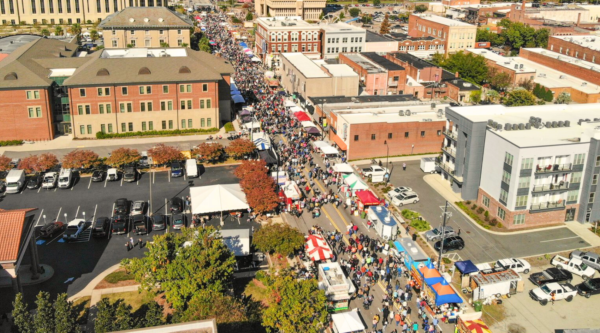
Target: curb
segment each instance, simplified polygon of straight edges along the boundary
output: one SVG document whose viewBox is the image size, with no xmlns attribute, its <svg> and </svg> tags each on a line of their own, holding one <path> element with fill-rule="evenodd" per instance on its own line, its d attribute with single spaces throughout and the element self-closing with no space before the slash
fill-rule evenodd
<svg viewBox="0 0 600 333">
<path fill-rule="evenodd" d="M 91 296 L 95 288 L 106 276 L 115 271 L 121 267 L 120 263 L 110 267 L 99 274 L 83 289 L 74 295 L 68 298 L 68 301 L 74 301 L 82 297 L 87 296 Z"/>
</svg>

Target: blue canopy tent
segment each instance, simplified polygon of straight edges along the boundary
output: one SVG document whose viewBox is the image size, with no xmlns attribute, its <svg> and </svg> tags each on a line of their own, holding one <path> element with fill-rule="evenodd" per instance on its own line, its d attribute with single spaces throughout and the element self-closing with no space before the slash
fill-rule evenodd
<svg viewBox="0 0 600 333">
<path fill-rule="evenodd" d="M 244 48 L 248 48 L 248 45 L 244 42 L 240 42 L 239 45 Z"/>
<path fill-rule="evenodd" d="M 233 100 L 235 104 L 243 104 L 245 103 L 245 99 L 240 95 L 232 95 L 232 100 Z"/>
<path fill-rule="evenodd" d="M 474 273 L 478 272 L 479 270 L 471 260 L 466 260 L 464 261 L 460 261 L 455 263 L 455 265 L 459 271 L 463 274 L 467 274 Z"/>
<path fill-rule="evenodd" d="M 238 90 L 231 90 L 231 94 L 232 96 L 235 95 L 241 95 L 241 92 Z"/>
<path fill-rule="evenodd" d="M 424 280 L 427 285 L 433 285 L 442 281 L 445 281 L 443 277 L 432 277 L 434 278 L 429 278 Z"/>
<path fill-rule="evenodd" d="M 236 82 L 232 82 L 230 85 L 230 89 L 233 90 L 240 90 L 236 87 L 238 86 L 234 83 Z"/>
<path fill-rule="evenodd" d="M 449 286 L 447 281 L 444 279 L 436 284 L 430 285 L 428 284 L 435 295 L 435 303 L 437 307 L 444 304 L 453 303 L 463 303 L 462 298 L 455 293 L 453 289 Z"/>
</svg>

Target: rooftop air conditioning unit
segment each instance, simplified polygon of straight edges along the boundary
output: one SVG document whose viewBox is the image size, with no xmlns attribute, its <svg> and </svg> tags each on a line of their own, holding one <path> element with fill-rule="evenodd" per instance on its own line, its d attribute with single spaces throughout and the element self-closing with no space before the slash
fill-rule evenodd
<svg viewBox="0 0 600 333">
<path fill-rule="evenodd" d="M 518 127 L 519 130 L 524 130 L 525 128 L 525 124 L 521 123 L 520 123 Z"/>
<path fill-rule="evenodd" d="M 570 127 L 570 122 L 571 121 L 567 120 L 564 122 L 564 126 L 566 127 Z"/>
<path fill-rule="evenodd" d="M 516 130 L 515 131 L 519 129 L 518 126 L 518 124 L 512 124 L 512 130 Z"/>
<path fill-rule="evenodd" d="M 587 86 L 587 82 L 582 82 L 582 86 Z"/>
<path fill-rule="evenodd" d="M 545 123 L 545 127 L 547 128 L 551 128 L 552 127 L 552 123 L 549 121 Z"/>
<path fill-rule="evenodd" d="M 522 64 L 520 64 L 520 69 L 523 69 L 524 65 Z"/>
<path fill-rule="evenodd" d="M 399 110 L 399 116 L 404 116 L 404 110 Z"/>
<path fill-rule="evenodd" d="M 584 119 L 579 119 L 577 123 L 579 125 L 581 125 L 584 121 Z"/>
<path fill-rule="evenodd" d="M 488 119 L 488 126 L 492 126 L 494 123 L 493 119 Z"/>
<path fill-rule="evenodd" d="M 558 121 L 558 127 L 561 128 L 564 126 L 564 122 L 562 121 Z"/>
<path fill-rule="evenodd" d="M 553 121 L 552 123 L 552 127 L 555 128 L 559 127 L 558 126 L 558 122 L 557 121 Z"/>
<path fill-rule="evenodd" d="M 510 123 L 506 123 L 504 126 L 504 130 L 510 131 L 512 129 L 512 125 Z"/>
<path fill-rule="evenodd" d="M 560 74 L 559 79 L 565 79 L 565 75 L 561 75 Z"/>
<path fill-rule="evenodd" d="M 531 123 L 527 123 L 526 125 L 525 123 L 525 128 L 526 130 L 530 130 L 531 128 Z"/>
<path fill-rule="evenodd" d="M 519 69 L 519 64 L 515 64 L 514 67 L 515 65 L 515 69 Z"/>
<path fill-rule="evenodd" d="M 405 116 L 410 116 L 411 115 L 411 111 L 410 110 L 406 110 L 405 112 Z"/>
<path fill-rule="evenodd" d="M 502 129 L 502 124 L 500 124 L 496 123 L 496 129 L 501 131 Z"/>
</svg>

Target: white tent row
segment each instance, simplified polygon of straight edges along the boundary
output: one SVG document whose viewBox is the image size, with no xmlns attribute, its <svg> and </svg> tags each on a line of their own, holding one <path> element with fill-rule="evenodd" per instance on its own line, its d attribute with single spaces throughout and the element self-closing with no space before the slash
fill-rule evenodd
<svg viewBox="0 0 600 333">
<path fill-rule="evenodd" d="M 285 107 L 293 107 L 297 106 L 293 101 L 289 100 L 285 100 Z"/>
<path fill-rule="evenodd" d="M 291 107 L 290 108 L 290 112 L 294 113 L 295 112 L 303 112 L 305 111 L 301 108 L 297 106 L 293 106 Z"/>
<path fill-rule="evenodd" d="M 327 155 L 339 155 L 339 153 L 337 149 L 331 146 L 325 146 L 320 148 L 323 153 Z"/>
<path fill-rule="evenodd" d="M 304 128 L 312 127 L 316 127 L 314 123 L 310 121 L 302 121 L 301 123 Z"/>
<path fill-rule="evenodd" d="M 343 173 L 353 173 L 354 171 L 354 169 L 347 163 L 338 163 L 333 166 L 333 170 L 336 172 Z"/>
<path fill-rule="evenodd" d="M 255 57 L 251 58 L 251 61 L 254 62 L 261 62 L 261 61 L 258 57 L 254 56 Z"/>
<path fill-rule="evenodd" d="M 246 123 L 241 126 L 248 130 L 252 129 L 259 128 L 261 127 L 261 123 L 257 121 L 253 120 L 252 122 Z"/>
<path fill-rule="evenodd" d="M 313 145 L 316 148 L 320 148 L 330 146 L 329 144 L 323 141 L 315 141 L 314 140 Z"/>
<path fill-rule="evenodd" d="M 247 202 L 245 193 L 242 190 L 240 184 L 220 184 L 222 185 L 201 186 L 191 187 L 190 191 L 192 214 L 207 214 L 212 213 L 246 210 L 250 207 Z"/>
<path fill-rule="evenodd" d="M 333 314 L 332 317 L 334 329 L 334 332 L 339 333 L 364 332 L 365 328 L 358 312 L 356 308 L 351 311 Z"/>
</svg>

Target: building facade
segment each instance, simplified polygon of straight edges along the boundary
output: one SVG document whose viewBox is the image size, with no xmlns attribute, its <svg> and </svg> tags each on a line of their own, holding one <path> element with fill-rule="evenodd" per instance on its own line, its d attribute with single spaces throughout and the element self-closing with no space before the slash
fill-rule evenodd
<svg viewBox="0 0 600 333">
<path fill-rule="evenodd" d="M 320 16 L 326 5 L 326 0 L 255 0 L 255 10 L 257 15 L 274 17 L 281 16 L 298 16 L 306 20 L 319 20 Z"/>
<path fill-rule="evenodd" d="M 375 53 L 352 53 L 340 54 L 339 62 L 348 65 L 359 75 L 360 81 L 363 91 L 370 95 L 404 94 L 404 88 L 406 84 L 406 72 L 404 68 Z"/>
<path fill-rule="evenodd" d="M 270 17 L 257 19 L 255 53 L 260 57 L 263 62 L 269 66 L 278 67 L 280 62 L 280 53 L 293 53 L 300 52 L 312 59 L 318 59 L 321 55 L 321 38 L 320 27 L 317 25 L 311 25 L 298 16 L 292 17 Z"/>
<path fill-rule="evenodd" d="M 103 30 L 103 39 L 105 48 L 148 47 L 156 48 L 163 47 L 179 47 L 190 45 L 190 31 L 193 27 L 193 23 L 184 15 L 172 11 L 165 7 L 131 7 L 110 15 L 97 26 Z"/>
<path fill-rule="evenodd" d="M 594 203 L 599 191 L 597 183 L 600 172 L 600 133 L 597 129 L 600 118 L 592 118 L 597 115 L 599 104 L 581 104 L 577 105 L 550 105 L 507 108 L 501 105 L 466 107 L 450 107 L 446 109 L 447 122 L 442 156 L 439 161 L 444 179 L 448 180 L 454 190 L 461 193 L 463 200 L 476 200 L 478 204 L 488 210 L 491 218 L 495 218 L 510 230 L 557 224 L 570 221 L 589 222 L 600 219 L 600 207 Z"/>
<path fill-rule="evenodd" d="M 597 64 L 600 63 L 600 38 L 593 36 L 549 36 L 547 49 L 555 52 L 586 61 Z"/>
<path fill-rule="evenodd" d="M 428 37 L 433 37 L 444 40 L 444 45 L 445 53 L 453 53 L 470 48 L 475 46 L 477 26 L 443 17 L 426 14 L 411 14 L 409 20 L 408 35 L 415 38 Z"/>
<path fill-rule="evenodd" d="M 365 49 L 366 39 L 366 30 L 362 28 L 356 27 L 346 23 L 334 23 L 330 24 L 321 24 L 322 56 L 321 54 L 322 59 L 337 59 L 340 53 L 353 52 L 361 52 Z"/>
<path fill-rule="evenodd" d="M 2 25 L 14 25 L 22 23 L 27 24 L 68 24 L 94 22 L 99 22 L 109 15 L 129 7 L 167 7 L 167 0 L 103 0 L 88 1 L 78 0 L 32 0 L 28 1 L 8 0 L 0 0 L 0 18 L 2 21 Z"/>
<path fill-rule="evenodd" d="M 442 0 L 442 3 L 443 5 L 448 7 L 453 6 L 461 6 L 478 5 L 480 4 L 480 0 Z"/>
</svg>

